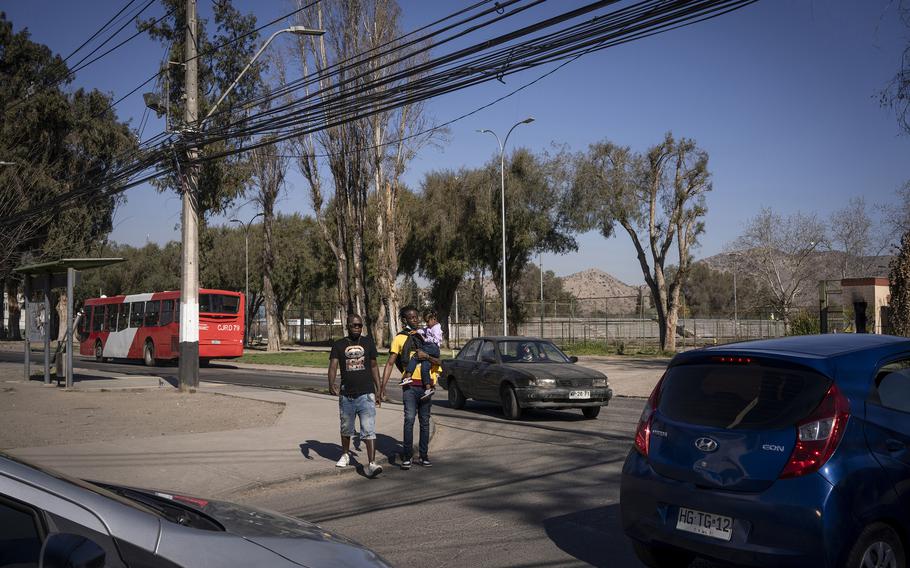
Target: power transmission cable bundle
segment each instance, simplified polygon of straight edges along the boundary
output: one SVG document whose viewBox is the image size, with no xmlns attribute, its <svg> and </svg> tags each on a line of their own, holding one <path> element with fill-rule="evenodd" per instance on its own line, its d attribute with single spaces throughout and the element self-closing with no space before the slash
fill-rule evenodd
<svg viewBox="0 0 910 568">
<path fill-rule="evenodd" d="M 374 80 L 363 78 L 377 74 L 374 67 L 350 77 L 338 70 L 340 80 L 319 91 L 220 128 L 206 130 L 194 140 L 194 144 L 202 146 L 221 140 L 259 135 L 265 138 L 243 149 L 248 150 L 340 125 L 496 79 L 502 80 L 508 76 L 530 68 L 572 58 L 718 15 L 751 3 L 756 0 L 645 1 L 604 16 L 600 16 L 553 33 L 516 43 L 510 41 L 579 16 L 619 0 L 603 0 L 430 60 Z M 403 62 L 410 54 L 382 65 L 388 67 Z M 229 155 L 231 151 L 209 155 L 204 159 L 215 159 Z M 502 46 L 495 50 L 485 52 L 491 46 Z M 445 37 L 438 45 L 451 40 Z"/>
<path fill-rule="evenodd" d="M 416 56 L 441 47 L 535 7 L 546 0 L 508 0 L 466 16 L 456 22 L 406 41 L 401 40 L 416 34 L 412 32 L 376 48 L 320 70 L 315 74 L 292 82 L 264 96 L 237 104 L 246 108 L 253 106 L 267 109 L 200 132 L 189 132 L 180 143 L 197 148 L 222 141 L 260 137 L 251 144 L 202 157 L 200 161 L 217 159 L 344 124 L 489 81 L 500 80 L 525 70 L 558 62 L 560 66 L 505 96 L 513 94 L 586 54 L 712 18 L 743 7 L 757 0 L 644 0 L 602 15 L 589 15 L 621 0 L 601 0 L 436 56 L 430 56 L 416 65 L 406 64 Z M 98 178 L 96 182 L 58 196 L 14 218 L 0 219 L 0 224 L 16 222 L 73 199 L 93 195 L 110 196 L 175 170 L 167 155 L 174 138 L 160 135 L 141 148 L 134 162 Z M 480 2 L 434 23 L 441 23 L 488 3 Z M 585 20 L 552 31 L 548 30 L 586 16 Z M 281 100 L 282 104 L 269 108 L 269 103 Z M 386 77 L 377 72 L 390 69 Z M 308 88 L 319 86 L 312 94 Z M 229 108 L 213 117 L 230 112 Z M 287 100 L 295 92 L 298 97 Z"/>
</svg>

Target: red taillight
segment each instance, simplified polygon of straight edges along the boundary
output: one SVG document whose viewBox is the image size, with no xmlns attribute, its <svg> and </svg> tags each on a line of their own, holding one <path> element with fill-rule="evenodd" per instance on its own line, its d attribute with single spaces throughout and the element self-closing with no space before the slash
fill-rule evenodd
<svg viewBox="0 0 910 568">
<path fill-rule="evenodd" d="M 839 390 L 836 385 L 832 385 L 819 405 L 810 416 L 797 424 L 797 441 L 788 462 L 781 473 L 779 478 L 792 478 L 812 473 L 824 466 L 836 449 L 843 435 L 849 415 L 849 401 Z"/>
<path fill-rule="evenodd" d="M 642 412 L 635 436 L 635 449 L 642 455 L 647 457 L 649 452 L 650 434 L 653 415 L 658 405 L 660 397 L 660 391 L 663 379 L 663 376 L 655 387 L 650 395 L 645 407 Z"/>
</svg>

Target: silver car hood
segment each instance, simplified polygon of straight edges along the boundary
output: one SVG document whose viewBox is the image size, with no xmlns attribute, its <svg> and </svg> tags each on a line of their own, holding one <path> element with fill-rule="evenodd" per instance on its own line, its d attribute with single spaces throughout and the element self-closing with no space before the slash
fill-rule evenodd
<svg viewBox="0 0 910 568">
<path fill-rule="evenodd" d="M 211 501 L 202 510 L 222 524 L 227 532 L 240 536 L 290 560 L 310 568 L 333 567 L 385 567 L 390 566 L 374 552 L 347 538 L 323 529 L 315 524 L 279 513 L 225 502 Z"/>
</svg>

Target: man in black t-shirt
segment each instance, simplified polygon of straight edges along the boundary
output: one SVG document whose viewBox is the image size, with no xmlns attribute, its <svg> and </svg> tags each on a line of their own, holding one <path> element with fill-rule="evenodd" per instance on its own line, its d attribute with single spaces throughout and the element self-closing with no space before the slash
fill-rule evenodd
<svg viewBox="0 0 910 568">
<path fill-rule="evenodd" d="M 328 375 L 329 390 L 330 394 L 339 396 L 339 408 L 341 427 L 341 437 L 343 453 L 335 467 L 347 467 L 350 462 L 350 446 L 351 438 L 355 433 L 355 421 L 359 416 L 360 426 L 360 437 L 366 445 L 369 464 L 366 470 L 368 477 L 374 477 L 382 472 L 382 467 L 375 463 L 375 428 L 376 408 L 382 404 L 375 396 L 379 391 L 379 377 L 376 346 L 370 337 L 362 335 L 363 323 L 360 315 L 352 314 L 347 317 L 348 335 L 332 345 Z M 336 374 L 340 366 L 341 372 L 340 391 L 335 383 Z"/>
</svg>

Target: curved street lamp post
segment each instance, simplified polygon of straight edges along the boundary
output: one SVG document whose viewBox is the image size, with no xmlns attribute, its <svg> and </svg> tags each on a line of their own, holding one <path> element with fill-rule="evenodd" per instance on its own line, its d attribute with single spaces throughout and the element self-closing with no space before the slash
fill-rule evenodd
<svg viewBox="0 0 910 568">
<path fill-rule="evenodd" d="M 246 223 L 238 219 L 231 219 L 230 222 L 237 223 L 244 229 L 245 249 L 245 297 L 247 306 L 246 313 L 247 322 L 249 322 L 250 314 L 249 283 L 248 258 L 248 238 L 250 226 L 255 219 L 263 215 L 264 213 L 260 212 L 255 215 Z M 251 326 L 247 323 L 244 329 L 244 341 L 245 345 L 249 345 L 248 333 Z"/>
<path fill-rule="evenodd" d="M 501 212 L 502 234 L 502 257 L 501 261 L 502 279 L 503 319 L 503 336 L 508 335 L 507 318 L 507 290 L 506 267 L 506 247 L 505 200 L 504 163 L 504 149 L 509 137 L 514 129 L 522 124 L 528 124 L 534 121 L 534 117 L 529 117 L 511 126 L 504 140 L 500 141 L 500 139 L 496 133 L 489 129 L 476 130 L 480 133 L 488 133 L 494 136 L 499 144 L 501 168 Z"/>
</svg>

